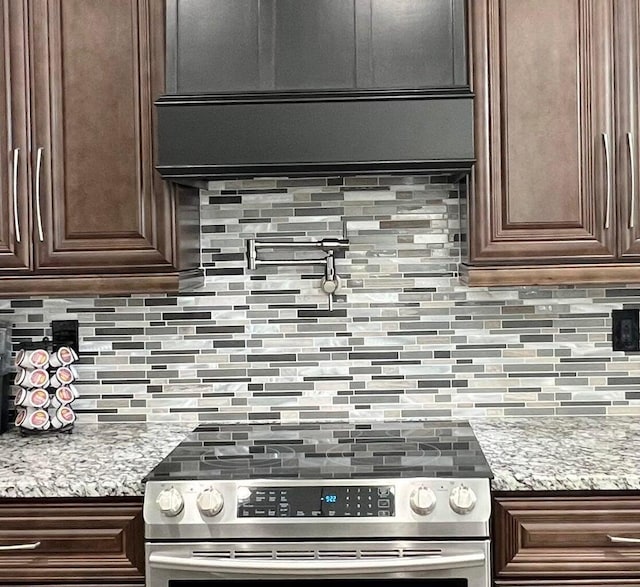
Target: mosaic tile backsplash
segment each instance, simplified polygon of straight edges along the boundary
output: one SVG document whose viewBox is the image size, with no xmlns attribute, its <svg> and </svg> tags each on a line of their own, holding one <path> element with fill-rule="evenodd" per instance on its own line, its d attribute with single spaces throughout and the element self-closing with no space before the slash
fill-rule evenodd
<svg viewBox="0 0 640 587">
<path fill-rule="evenodd" d="M 335 418 L 357 420 L 389 418 L 640 414 L 640 361 L 637 355 L 611 351 L 611 310 L 640 305 L 640 287 L 577 287 L 469 288 L 460 285 L 456 273 L 460 252 L 460 190 L 449 178 L 432 176 L 253 180 L 218 183 L 202 193 L 202 255 L 207 277 L 205 288 L 184 295 L 0 300 L 0 318 L 13 321 L 15 340 L 42 338 L 53 319 L 77 319 L 80 323 L 82 361 L 78 364 L 80 398 L 76 403 L 80 422 L 254 421 L 265 420 L 289 422 Z M 338 255 L 336 267 L 341 283 L 332 313 L 327 311 L 327 296 L 320 290 L 323 266 L 267 266 L 248 271 L 245 255 L 247 238 L 306 241 L 345 236 L 350 240 L 349 250 Z M 292 258 L 294 251 L 282 250 L 271 255 L 274 260 Z"/>
</svg>

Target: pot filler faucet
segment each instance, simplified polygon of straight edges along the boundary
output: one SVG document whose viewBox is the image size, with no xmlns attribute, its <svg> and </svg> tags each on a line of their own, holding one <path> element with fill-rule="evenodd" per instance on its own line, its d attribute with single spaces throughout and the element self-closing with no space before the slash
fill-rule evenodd
<svg viewBox="0 0 640 587">
<path fill-rule="evenodd" d="M 336 273 L 335 260 L 335 252 L 339 250 L 346 250 L 349 246 L 349 240 L 345 238 L 341 239 L 335 238 L 327 238 L 316 241 L 305 242 L 297 241 L 265 241 L 253 239 L 247 239 L 247 248 L 248 270 L 254 270 L 261 265 L 325 265 L 325 275 L 321 283 L 321 289 L 328 295 L 328 310 L 333 311 L 333 296 L 339 287 L 339 280 Z M 258 258 L 260 249 L 320 249 L 327 254 L 322 258 L 316 259 L 283 259 L 279 260 Z"/>
</svg>

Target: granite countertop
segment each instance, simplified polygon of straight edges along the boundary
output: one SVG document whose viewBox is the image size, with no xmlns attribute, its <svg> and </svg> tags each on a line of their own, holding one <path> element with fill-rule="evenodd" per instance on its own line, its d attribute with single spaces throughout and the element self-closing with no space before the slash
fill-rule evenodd
<svg viewBox="0 0 640 587">
<path fill-rule="evenodd" d="M 640 490 L 640 418 L 617 416 L 599 417 L 567 417 L 471 420 L 472 425 L 494 474 L 492 486 L 495 491 L 622 490 Z M 49 434 L 42 436 L 22 436 L 14 429 L 0 436 L 0 497 L 74 497 L 139 496 L 143 494 L 143 479 L 193 428 L 194 424 L 77 424 L 72 434 Z"/>
<path fill-rule="evenodd" d="M 472 425 L 494 475 L 492 486 L 494 491 L 622 490 L 640 490 L 640 417 L 622 416 L 595 416 L 591 417 L 561 417 L 472 420 Z"/>
<path fill-rule="evenodd" d="M 43 435 L 22 436 L 16 428 L 0 435 L 0 498 L 13 497 L 78 497 L 143 496 L 143 479 L 188 433 L 195 425 L 131 424 L 76 424 L 71 433 L 50 433 Z"/>
</svg>

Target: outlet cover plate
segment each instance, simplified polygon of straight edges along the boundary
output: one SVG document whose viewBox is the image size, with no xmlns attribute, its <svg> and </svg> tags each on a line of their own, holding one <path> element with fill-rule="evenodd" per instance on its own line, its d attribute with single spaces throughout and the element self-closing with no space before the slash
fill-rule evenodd
<svg viewBox="0 0 640 587">
<path fill-rule="evenodd" d="M 636 352 L 640 350 L 640 309 L 625 309 L 621 310 L 612 310 L 612 346 L 614 351 Z"/>
<path fill-rule="evenodd" d="M 51 322 L 52 338 L 52 344 L 54 351 L 63 346 L 67 346 L 73 348 L 80 355 L 78 327 L 79 324 L 77 320 L 54 320 Z"/>
</svg>

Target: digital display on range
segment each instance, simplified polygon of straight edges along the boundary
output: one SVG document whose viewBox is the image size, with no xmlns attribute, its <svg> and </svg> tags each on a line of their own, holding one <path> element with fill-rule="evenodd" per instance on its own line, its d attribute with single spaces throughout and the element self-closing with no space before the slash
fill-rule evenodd
<svg viewBox="0 0 640 587">
<path fill-rule="evenodd" d="M 243 487 L 239 489 L 237 514 L 239 518 L 267 517 L 271 518 L 342 517 L 389 517 L 395 515 L 394 491 L 393 486 L 335 486 L 331 487 Z"/>
</svg>

